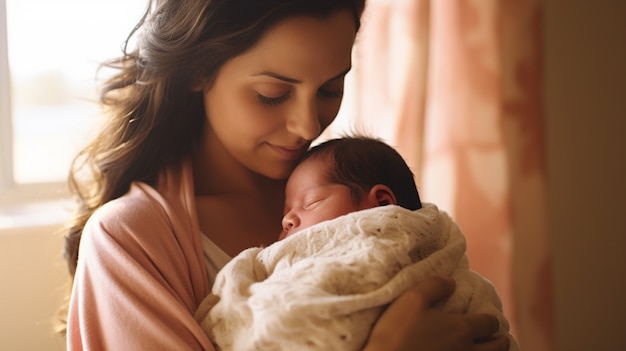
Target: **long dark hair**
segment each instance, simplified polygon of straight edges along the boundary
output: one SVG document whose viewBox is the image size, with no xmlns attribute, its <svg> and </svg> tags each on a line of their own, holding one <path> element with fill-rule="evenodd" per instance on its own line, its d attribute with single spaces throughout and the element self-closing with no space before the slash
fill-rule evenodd
<svg viewBox="0 0 626 351">
<path fill-rule="evenodd" d="M 145 14 L 130 34 L 126 43 L 134 39 L 135 48 L 125 45 L 121 57 L 104 63 L 103 67 L 115 69 L 117 73 L 103 83 L 100 100 L 108 117 L 99 135 L 75 158 L 69 176 L 70 189 L 77 199 L 78 209 L 69 226 L 64 252 L 71 278 L 75 275 L 80 237 L 87 219 L 103 204 L 126 193 L 134 180 L 154 185 L 160 172 L 167 166 L 182 160 L 199 140 L 205 118 L 201 93 L 192 91 L 191 87 L 201 81 L 211 81 L 225 62 L 251 49 L 272 26 L 289 17 L 300 15 L 324 17 L 338 10 L 350 10 L 354 15 L 356 30 L 360 28 L 360 19 L 366 0 L 149 0 Z M 63 333 L 67 311 L 65 306 L 61 313 Z"/>
</svg>

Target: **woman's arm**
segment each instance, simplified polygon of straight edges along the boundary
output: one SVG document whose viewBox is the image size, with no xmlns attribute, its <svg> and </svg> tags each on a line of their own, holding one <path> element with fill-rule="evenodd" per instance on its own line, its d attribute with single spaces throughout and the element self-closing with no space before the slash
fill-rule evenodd
<svg viewBox="0 0 626 351">
<path fill-rule="evenodd" d="M 412 289 L 403 294 L 393 303 L 388 308 L 376 323 L 364 351 L 392 350 L 397 351 L 411 350 L 416 351 L 506 351 L 509 347 L 509 340 L 504 336 L 493 339 L 489 339 L 498 329 L 498 319 L 494 316 L 483 314 L 457 314 L 445 312 L 433 306 L 447 298 L 455 291 L 455 284 L 453 280 L 440 277 L 432 277 L 425 280 Z"/>
<path fill-rule="evenodd" d="M 201 251 L 197 251 L 191 232 L 178 221 L 173 220 L 175 214 L 135 189 L 134 194 L 114 201 L 100 208 L 87 223 L 81 241 L 79 260 L 70 301 L 67 335 L 67 350 L 213 350 L 210 341 L 194 318 L 193 313 L 198 303 L 208 292 L 208 285 L 201 261 Z"/>
</svg>

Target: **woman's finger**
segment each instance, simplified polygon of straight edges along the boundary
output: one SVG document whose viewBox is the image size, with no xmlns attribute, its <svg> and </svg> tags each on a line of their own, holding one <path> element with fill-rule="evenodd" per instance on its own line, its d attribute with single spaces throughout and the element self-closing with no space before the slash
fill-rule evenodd
<svg viewBox="0 0 626 351">
<path fill-rule="evenodd" d="M 454 291 L 455 283 L 449 279 L 441 277 L 429 277 L 403 294 L 388 307 L 376 323 L 371 333 L 366 350 L 426 350 L 430 351 L 447 350 L 459 350 L 454 346 L 460 342 L 457 338 L 449 338 L 461 325 L 462 316 L 445 312 L 432 306 L 447 299 Z M 470 350 L 472 342 L 467 336 L 467 327 L 466 329 L 465 338 L 460 340 L 467 346 L 461 350 Z"/>
<path fill-rule="evenodd" d="M 499 321 L 495 316 L 487 314 L 468 314 L 466 316 L 470 329 L 470 333 L 474 340 L 486 340 L 492 337 L 494 333 L 498 332 L 499 326 Z"/>
<path fill-rule="evenodd" d="M 441 302 L 451 296 L 455 289 L 455 281 L 449 278 L 438 276 L 433 276 L 425 279 L 419 284 L 402 295 L 401 295 L 399 299 L 414 299 L 416 304 L 417 304 L 422 308 L 427 308 Z"/>
</svg>

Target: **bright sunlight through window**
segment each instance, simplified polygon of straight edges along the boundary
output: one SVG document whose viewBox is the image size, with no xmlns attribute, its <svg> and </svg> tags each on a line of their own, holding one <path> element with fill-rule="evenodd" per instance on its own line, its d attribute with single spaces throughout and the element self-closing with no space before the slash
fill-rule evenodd
<svg viewBox="0 0 626 351">
<path fill-rule="evenodd" d="M 6 29 L 10 83 L 10 115 L 1 118 L 10 118 L 12 143 L 2 146 L 12 149 L 12 164 L 2 164 L 2 168 L 11 166 L 13 182 L 20 184 L 65 181 L 72 158 L 91 135 L 98 120 L 97 89 L 95 80 L 97 66 L 104 60 L 119 56 L 124 39 L 143 14 L 146 4 L 146 0 L 5 0 L 7 19 Z"/>
<path fill-rule="evenodd" d="M 6 5 L 6 33 L 0 25 L 0 35 L 5 36 L 8 48 L 6 57 L 0 57 L 0 63 L 5 65 L 8 57 L 9 77 L 8 89 L 0 89 L 1 101 L 10 101 L 10 109 L 2 108 L 7 113 L 0 112 L 0 124 L 11 132 L 3 130 L 4 140 L 0 140 L 0 151 L 10 157 L 0 157 L 5 186 L 13 184 L 18 186 L 65 181 L 71 161 L 80 149 L 93 135 L 99 120 L 99 108 L 97 102 L 96 70 L 102 61 L 120 56 L 124 40 L 146 10 L 147 0 L 0 0 L 0 7 Z M 349 73 L 346 83 L 346 93 L 338 118 L 320 139 L 335 136 L 349 129 L 346 116 L 352 112 L 353 98 L 351 92 L 354 83 Z"/>
</svg>

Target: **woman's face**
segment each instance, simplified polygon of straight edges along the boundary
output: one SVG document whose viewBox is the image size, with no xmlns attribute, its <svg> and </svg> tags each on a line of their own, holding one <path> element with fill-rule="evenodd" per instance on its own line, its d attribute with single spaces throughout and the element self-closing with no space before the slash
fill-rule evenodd
<svg viewBox="0 0 626 351">
<path fill-rule="evenodd" d="M 311 143 L 334 119 L 339 109 L 342 98 L 345 74 L 351 69 L 351 52 L 356 33 L 353 17 L 349 11 L 339 11 L 326 18 L 296 17 L 285 20 L 274 27 L 249 51 L 228 61 L 219 71 L 214 81 L 203 88 L 206 115 L 209 126 L 204 137 L 209 139 L 212 144 L 219 143 L 222 149 L 238 162 L 250 170 L 273 179 L 284 179 L 289 175 L 298 159 Z"/>
</svg>

